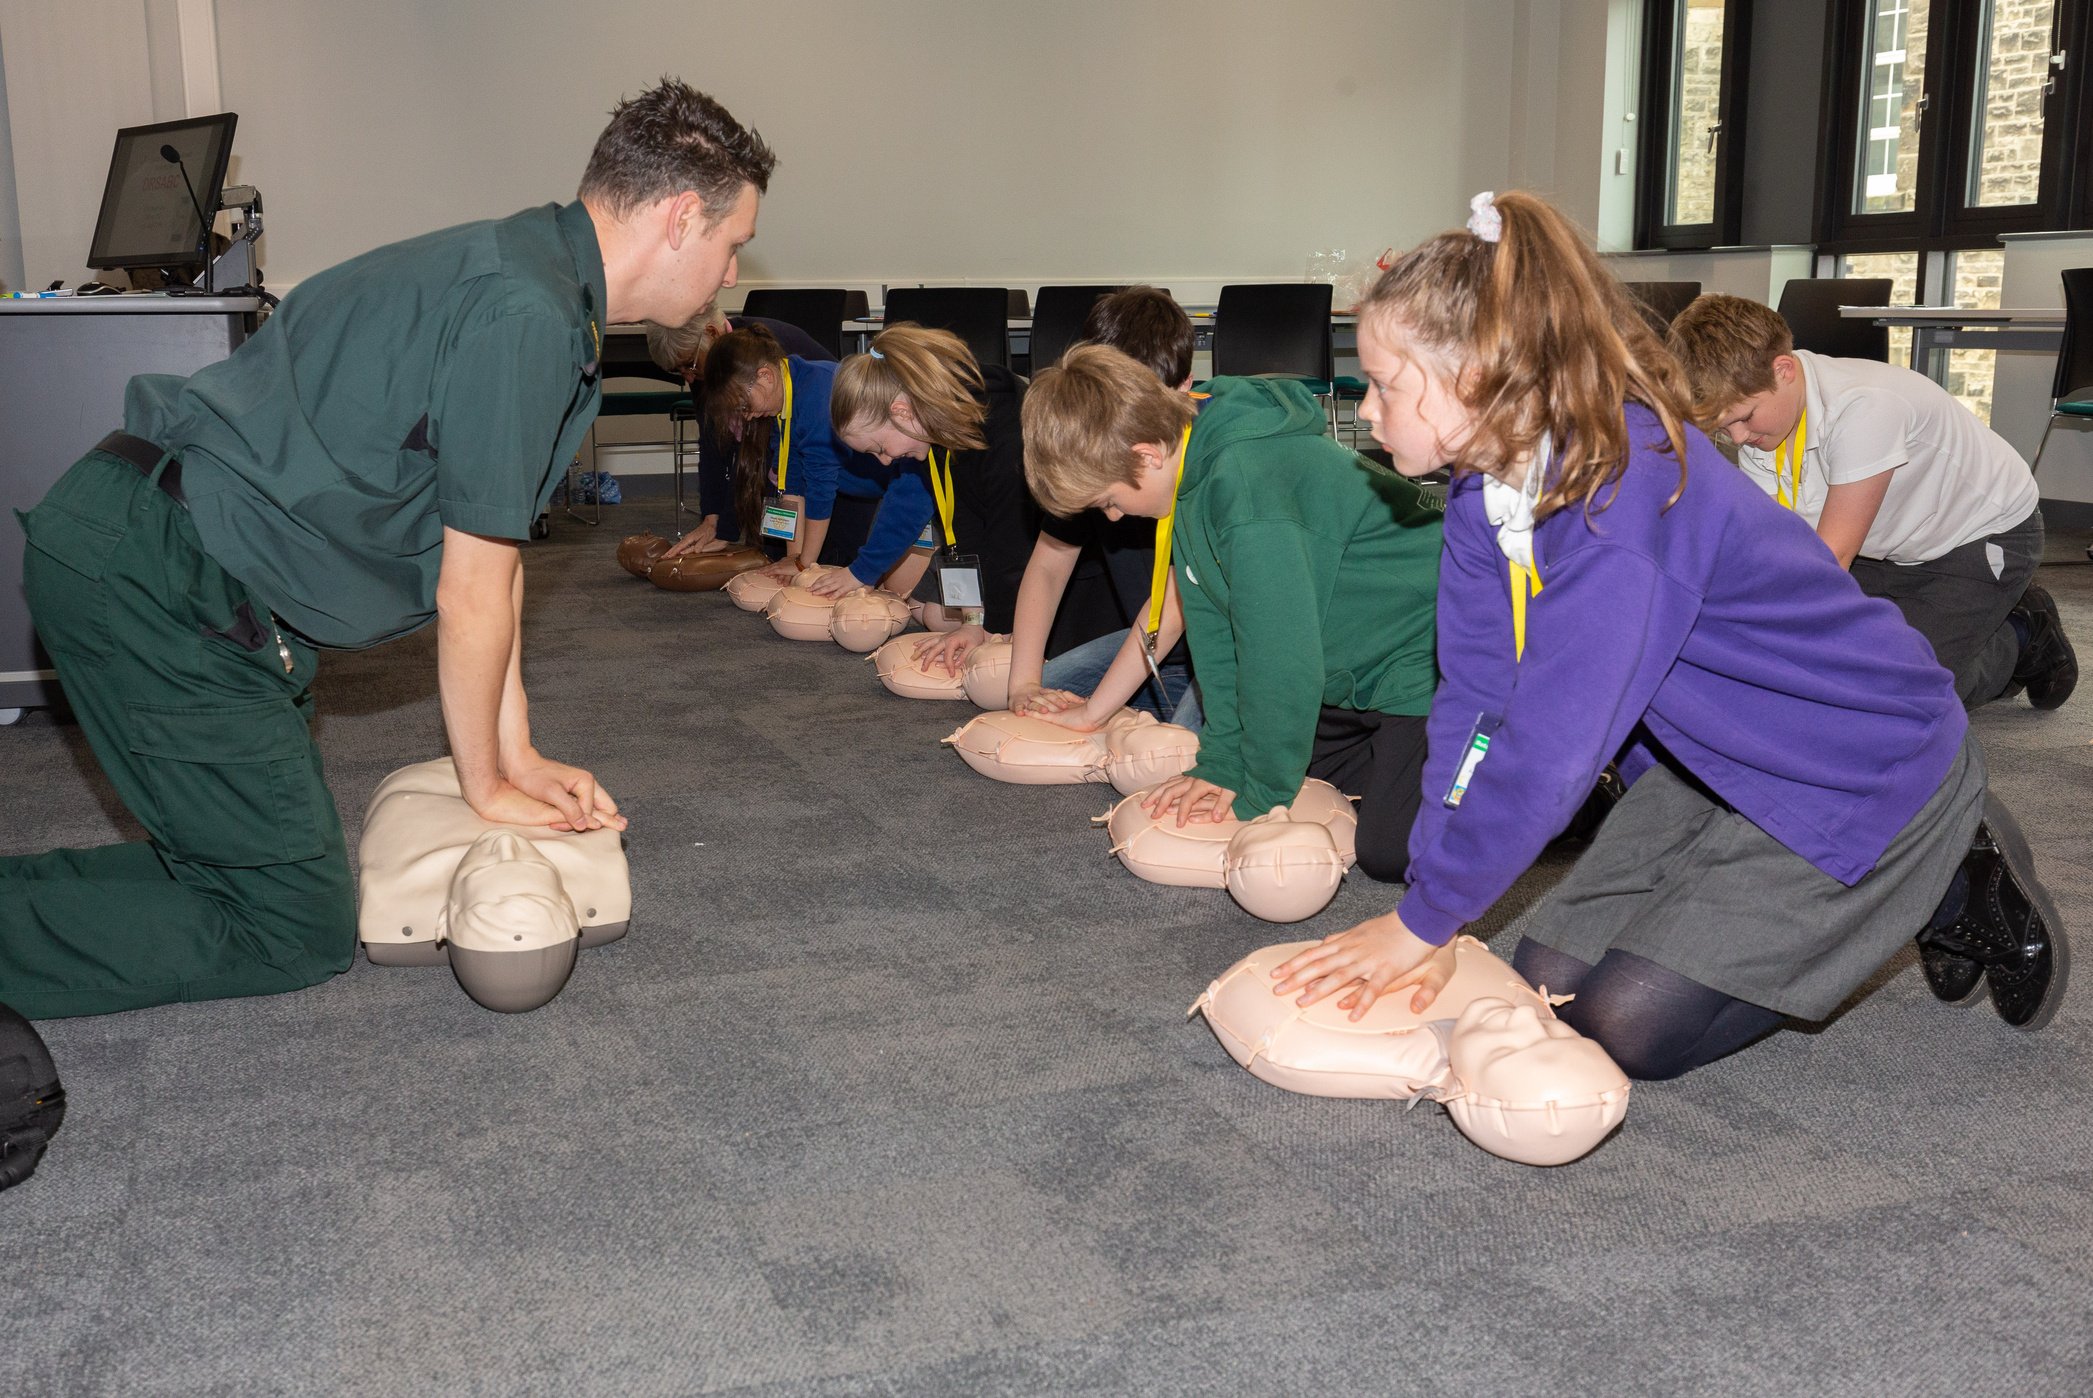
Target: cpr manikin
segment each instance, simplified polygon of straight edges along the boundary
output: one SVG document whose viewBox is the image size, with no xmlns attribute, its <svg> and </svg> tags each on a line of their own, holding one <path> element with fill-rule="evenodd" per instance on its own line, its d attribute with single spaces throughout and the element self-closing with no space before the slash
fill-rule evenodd
<svg viewBox="0 0 2093 1398">
<path fill-rule="evenodd" d="M 400 769 L 382 781 L 370 806 L 359 847 L 360 885 L 359 936 L 370 962 L 381 965 L 450 965 L 463 989 L 481 1005 L 508 1013 L 535 1009 L 552 999 L 568 981 L 579 950 L 623 937 L 630 919 L 630 877 L 619 831 L 607 828 L 577 833 L 491 824 L 473 812 L 461 795 L 454 764 L 446 757 Z"/>
<path fill-rule="evenodd" d="M 915 652 L 926 642 L 922 634 L 905 634 L 880 646 L 871 656 L 882 685 L 892 693 L 904 698 L 921 699 L 963 700 L 967 698 L 961 674 L 947 671 L 941 664 L 924 665 Z"/>
<path fill-rule="evenodd" d="M 1079 732 L 1044 719 L 1001 710 L 980 715 L 942 741 L 956 750 L 972 769 L 1001 782 L 1029 785 L 1110 783 L 1124 793 L 1180 773 L 1196 760 L 1197 736 L 1184 729 L 1158 723 L 1152 714 L 1122 709 L 1095 732 Z"/>
<path fill-rule="evenodd" d="M 1559 1165 L 1578 1159 L 1599 1144 L 1625 1117 L 1630 1082 L 1600 1046 L 1554 1016 L 1553 1003 L 1473 937 L 1455 939 L 1455 974 L 1421 1015 L 1410 1010 L 1411 992 L 1405 988 L 1381 995 L 1356 1023 L 1340 1006 L 1342 991 L 1303 1009 L 1295 996 L 1274 995 L 1272 970 L 1314 943 L 1296 942 L 1262 948 L 1223 973 L 1195 1003 L 1228 1053 L 1257 1077 L 1288 1090 L 1317 1096 L 1439 1101 L 1470 1141 L 1503 1158 L 1534 1165 Z"/>
<path fill-rule="evenodd" d="M 666 590 L 690 592 L 718 590 L 736 576 L 767 565 L 769 559 L 759 550 L 744 547 L 663 557 L 671 542 L 649 532 L 627 537 L 618 545 L 617 556 L 621 568 Z"/>
<path fill-rule="evenodd" d="M 911 613 L 907 600 L 877 589 L 868 589 L 841 597 L 835 602 L 829 618 L 829 634 L 844 649 L 859 653 L 871 652 L 897 635 L 909 624 Z"/>
<path fill-rule="evenodd" d="M 1349 799 L 1327 783 L 1310 777 L 1294 801 L 1251 820 L 1193 820 L 1179 826 L 1174 812 L 1152 818 L 1143 807 L 1146 791 L 1134 791 L 1100 819 L 1112 837 L 1112 852 L 1128 871 L 1147 881 L 1182 887 L 1225 888 L 1243 909 L 1266 921 L 1293 922 L 1312 916 L 1328 905 L 1355 859 L 1356 816 Z"/>
</svg>

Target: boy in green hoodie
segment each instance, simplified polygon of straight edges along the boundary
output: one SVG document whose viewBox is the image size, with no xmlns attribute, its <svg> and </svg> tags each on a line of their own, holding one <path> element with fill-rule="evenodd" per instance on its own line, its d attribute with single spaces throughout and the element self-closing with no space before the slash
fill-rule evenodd
<svg viewBox="0 0 2093 1398">
<path fill-rule="evenodd" d="M 1411 482 L 1371 464 L 1322 434 L 1324 417 L 1306 388 L 1284 379 L 1219 378 L 1202 401 L 1168 389 L 1149 371 L 1115 349 L 1080 345 L 1034 380 L 1023 417 L 1028 482 L 1043 508 L 1065 517 L 1086 508 L 1158 519 L 1158 555 L 1173 565 L 1206 711 L 1198 763 L 1189 773 L 1152 789 L 1147 809 L 1158 818 L 1174 810 L 1178 820 L 1254 818 L 1291 801 L 1309 775 L 1358 797 L 1358 867 L 1375 879 L 1400 882 L 1406 866 L 1408 834 L 1420 802 L 1426 715 L 1436 686 L 1434 618 L 1442 524 Z"/>
</svg>

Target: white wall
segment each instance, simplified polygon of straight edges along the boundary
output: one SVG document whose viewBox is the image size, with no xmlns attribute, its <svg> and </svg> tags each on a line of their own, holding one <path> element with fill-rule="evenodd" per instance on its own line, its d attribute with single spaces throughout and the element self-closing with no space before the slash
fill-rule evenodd
<svg viewBox="0 0 2093 1398">
<path fill-rule="evenodd" d="M 2066 268 L 2093 266 L 2093 233 L 2062 237 L 2007 236 L 2000 304 L 2013 308 L 2059 307 L 2064 303 L 2059 273 Z M 2029 352 L 1999 352 L 1994 387 L 1993 426 L 2032 461 L 2048 418 L 2056 365 L 2055 355 Z M 2093 432 L 2082 421 L 2066 419 L 2055 427 L 2038 468 L 2044 498 L 2093 503 Z"/>
</svg>

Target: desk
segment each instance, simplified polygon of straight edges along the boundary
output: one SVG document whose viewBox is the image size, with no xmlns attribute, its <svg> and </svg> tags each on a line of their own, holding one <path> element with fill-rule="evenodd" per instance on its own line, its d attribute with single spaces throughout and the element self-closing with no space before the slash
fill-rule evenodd
<svg viewBox="0 0 2093 1398">
<path fill-rule="evenodd" d="M 1939 382 L 1945 381 L 1946 352 L 1952 349 L 2023 350 L 2057 353 L 2062 349 L 2065 311 L 2057 308 L 1840 307 L 1840 317 L 1866 319 L 1886 327 L 1912 330 L 1911 368 Z"/>
<path fill-rule="evenodd" d="M 142 373 L 190 374 L 231 354 L 254 329 L 261 302 L 251 297 L 131 295 L 80 298 L 0 299 L 0 508 L 27 510 L 36 504 L 59 476 L 106 433 L 122 426 L 123 392 L 131 376 Z M 0 709 L 50 705 L 56 697 L 56 682 L 48 660 L 37 645 L 21 587 L 24 537 L 10 515 L 0 515 Z"/>
</svg>

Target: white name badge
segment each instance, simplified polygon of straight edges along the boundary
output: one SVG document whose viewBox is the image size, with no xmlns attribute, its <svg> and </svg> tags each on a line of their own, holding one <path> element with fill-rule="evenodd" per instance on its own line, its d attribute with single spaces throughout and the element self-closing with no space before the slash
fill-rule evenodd
<svg viewBox="0 0 2093 1398">
<path fill-rule="evenodd" d="M 938 576 L 942 604 L 949 608 L 977 608 L 983 606 L 978 559 L 972 556 L 961 556 L 941 562 Z"/>
<path fill-rule="evenodd" d="M 781 496 L 770 496 L 764 501 L 760 533 L 763 537 L 788 542 L 793 541 L 797 536 L 798 511 Z"/>
</svg>

